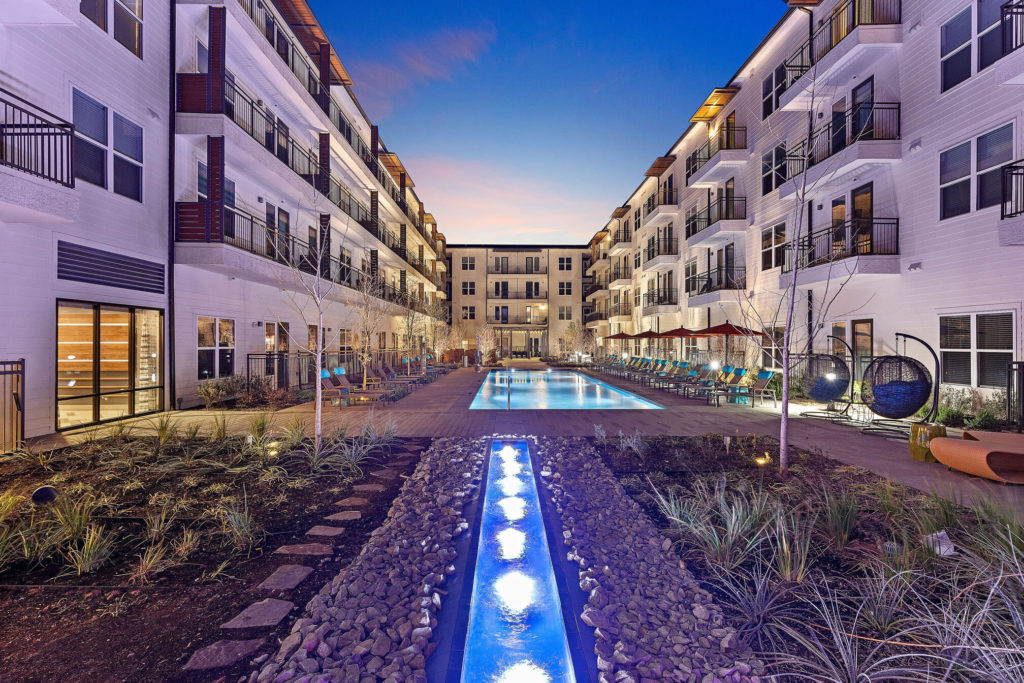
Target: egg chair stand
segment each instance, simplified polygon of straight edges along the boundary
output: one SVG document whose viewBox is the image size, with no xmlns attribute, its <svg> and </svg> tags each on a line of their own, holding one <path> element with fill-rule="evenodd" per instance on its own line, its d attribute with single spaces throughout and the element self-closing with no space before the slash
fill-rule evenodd
<svg viewBox="0 0 1024 683">
<path fill-rule="evenodd" d="M 904 333 L 897 333 L 897 355 L 874 358 L 865 370 L 862 380 L 861 398 L 866 407 L 874 414 L 871 421 L 861 430 L 865 433 L 875 434 L 894 439 L 910 439 L 911 424 L 905 420 L 914 415 L 931 400 L 931 407 L 923 422 L 930 422 L 938 414 L 940 364 L 938 356 L 930 345 L 918 337 Z M 936 374 L 932 375 L 922 363 L 906 355 L 906 340 L 916 341 L 928 349 L 934 360 Z M 898 346 L 901 339 L 904 343 L 904 354 L 898 355 Z"/>
<path fill-rule="evenodd" d="M 844 359 L 834 354 L 813 354 L 808 357 L 809 366 L 811 371 L 808 375 L 810 386 L 808 392 L 810 397 L 826 405 L 823 409 L 802 412 L 801 416 L 813 419 L 823 419 L 834 423 L 855 421 L 849 410 L 854 402 L 854 385 L 849 367 Z M 828 334 L 827 339 L 836 340 L 845 346 L 852 358 L 854 352 L 844 339 Z"/>
</svg>

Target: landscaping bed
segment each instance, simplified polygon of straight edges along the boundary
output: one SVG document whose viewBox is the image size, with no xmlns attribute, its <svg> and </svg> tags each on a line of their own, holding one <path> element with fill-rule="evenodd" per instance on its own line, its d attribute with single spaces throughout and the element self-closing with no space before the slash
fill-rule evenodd
<svg viewBox="0 0 1024 683">
<path fill-rule="evenodd" d="M 355 556 L 386 515 L 392 499 L 428 440 L 395 439 L 390 426 L 367 435 L 331 435 L 330 448 L 317 452 L 298 425 L 277 425 L 271 415 L 256 415 L 247 435 L 228 436 L 219 422 L 207 434 L 176 428 L 170 419 L 157 422 L 157 436 L 141 437 L 122 429 L 109 437 L 51 451 L 17 454 L 0 459 L 0 653 L 0 681 L 67 679 L 114 680 L 210 680 L 225 673 L 237 676 L 251 670 L 247 660 L 216 673 L 187 674 L 181 668 L 196 649 L 225 637 L 219 626 L 259 596 L 254 587 L 284 561 L 271 553 L 281 545 L 297 542 L 359 484 L 367 480 L 375 462 L 407 453 L 412 456 L 394 479 L 381 481 L 384 491 L 369 497 L 359 519 L 344 523 L 345 532 L 334 540 L 334 557 L 313 559 L 313 575 L 289 597 L 301 605 L 327 580 Z M 28 498 L 41 486 L 53 486 L 58 498 L 48 505 L 33 505 Z M 269 634 L 268 645 L 288 632 L 285 623 Z"/>
<path fill-rule="evenodd" d="M 1024 680 L 1024 526 L 1019 518 L 989 501 L 969 509 L 956 504 L 951 493 L 928 495 L 881 478 L 860 467 L 844 465 L 822 455 L 791 448 L 789 474 L 785 478 L 778 473 L 778 443 L 771 438 L 754 436 L 642 437 L 638 434 L 607 437 L 597 430 L 598 452 L 621 484 L 649 516 L 724 611 L 726 619 L 768 664 L 767 672 L 781 680 L 838 680 L 963 681 Z"/>
</svg>

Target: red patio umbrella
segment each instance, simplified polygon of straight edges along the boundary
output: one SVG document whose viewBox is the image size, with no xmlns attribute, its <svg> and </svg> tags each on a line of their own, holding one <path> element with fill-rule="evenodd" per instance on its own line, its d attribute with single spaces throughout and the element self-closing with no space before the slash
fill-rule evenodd
<svg viewBox="0 0 1024 683">
<path fill-rule="evenodd" d="M 682 359 L 682 338 L 687 337 L 702 337 L 706 336 L 702 332 L 694 331 L 684 327 L 681 327 L 665 332 L 658 335 L 662 338 L 677 338 L 680 340 L 679 347 L 679 358 Z"/>
<path fill-rule="evenodd" d="M 769 336 L 764 333 L 748 328 L 735 325 L 727 321 L 725 323 L 699 330 L 698 334 L 702 336 L 725 336 L 725 352 L 726 360 L 728 359 L 729 343 L 730 336 L 736 336 L 766 338 Z"/>
</svg>

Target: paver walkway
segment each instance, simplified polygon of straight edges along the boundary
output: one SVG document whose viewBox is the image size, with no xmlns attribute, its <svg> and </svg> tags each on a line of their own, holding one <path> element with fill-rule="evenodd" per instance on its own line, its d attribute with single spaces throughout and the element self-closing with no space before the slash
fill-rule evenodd
<svg viewBox="0 0 1024 683">
<path fill-rule="evenodd" d="M 351 434 L 369 420 L 393 419 L 400 437 L 478 436 L 499 433 L 525 433 L 549 436 L 592 436 L 594 424 L 601 424 L 609 435 L 639 429 L 642 434 L 695 435 L 707 433 L 778 435 L 780 411 L 770 406 L 706 405 L 704 401 L 688 399 L 606 375 L 594 375 L 599 379 L 650 399 L 663 406 L 664 410 L 468 410 L 487 373 L 462 367 L 387 407 L 356 406 L 340 408 L 324 407 L 324 428 L 331 429 L 344 425 Z M 922 490 L 946 494 L 954 490 L 957 497 L 968 503 L 981 495 L 995 498 L 1024 513 L 1024 486 L 1005 486 L 952 471 L 940 465 L 923 463 L 910 459 L 906 443 L 866 434 L 858 429 L 821 420 L 798 418 L 791 421 L 791 443 L 800 447 L 820 451 L 844 463 L 865 467 L 879 475 Z M 256 411 L 186 411 L 172 414 L 184 425 L 195 422 L 210 428 L 216 416 L 226 416 L 229 432 L 244 433 Z M 300 415 L 312 426 L 314 410 L 312 402 L 278 411 L 276 422 L 284 426 Z M 96 430 L 82 430 L 35 440 L 37 447 L 50 447 L 85 438 Z M 133 420 L 137 434 L 154 430 L 156 418 L 152 416 Z M 538 363 L 522 362 L 513 365 L 525 370 L 547 367 Z"/>
</svg>

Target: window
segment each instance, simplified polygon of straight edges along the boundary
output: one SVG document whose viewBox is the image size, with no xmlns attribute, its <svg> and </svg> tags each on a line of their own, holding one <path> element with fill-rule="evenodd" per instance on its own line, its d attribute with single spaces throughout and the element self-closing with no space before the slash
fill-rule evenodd
<svg viewBox="0 0 1024 683">
<path fill-rule="evenodd" d="M 978 0 L 978 71 L 983 70 L 1005 56 L 1003 39 L 1002 6 L 1006 4 L 1006 0 Z"/>
<path fill-rule="evenodd" d="M 641 265 L 641 250 L 638 249 L 633 255 L 633 262 L 634 260 L 633 267 L 635 269 L 639 269 Z"/>
<path fill-rule="evenodd" d="M 786 88 L 786 69 L 784 63 L 777 66 L 773 73 L 763 80 L 762 85 L 762 95 L 763 99 L 762 110 L 762 120 L 767 119 L 773 112 L 779 108 L 779 101 Z"/>
<path fill-rule="evenodd" d="M 688 294 L 694 295 L 698 294 L 698 264 L 697 259 L 692 259 L 685 264 L 684 275 L 685 288 Z"/>
<path fill-rule="evenodd" d="M 943 316 L 939 318 L 940 333 L 941 381 L 948 384 L 997 388 L 1006 386 L 1006 376 L 1007 364 L 1013 360 L 1013 340 L 1014 328 L 1013 313 L 1006 312 L 968 315 Z"/>
<path fill-rule="evenodd" d="M 475 282 L 462 282 L 462 294 L 466 296 L 470 296 L 475 295 L 476 291 L 475 286 Z"/>
<path fill-rule="evenodd" d="M 102 421 L 157 411 L 163 409 L 163 314 L 160 310 L 93 303 L 59 300 L 57 304 L 56 365 L 56 404 L 57 426 L 59 430 Z"/>
<path fill-rule="evenodd" d="M 475 257 L 469 256 L 463 256 L 461 262 L 462 270 L 466 271 L 470 271 L 475 270 Z"/>
<path fill-rule="evenodd" d="M 1002 200 L 1002 167 L 1013 160 L 1013 124 L 1008 124 L 975 138 L 973 155 L 971 139 L 940 154 L 940 220 L 971 212 L 972 194 L 971 186 L 972 174 L 976 174 L 975 207 L 979 210 L 999 205 Z"/>
<path fill-rule="evenodd" d="M 767 337 L 762 350 L 762 369 L 781 371 L 783 359 L 784 338 L 785 328 L 781 327 L 763 329 Z"/>
<path fill-rule="evenodd" d="M 572 306 L 558 306 L 558 320 L 563 321 L 572 321 Z"/>
<path fill-rule="evenodd" d="M 762 229 L 761 248 L 762 261 L 761 270 L 769 270 L 783 265 L 785 256 L 786 239 L 785 230 L 785 223 L 781 223 L 769 228 Z"/>
<path fill-rule="evenodd" d="M 572 295 L 572 282 L 559 282 L 558 287 L 558 292 L 560 296 L 568 296 Z"/>
<path fill-rule="evenodd" d="M 80 12 L 106 33 L 108 25 L 108 12 L 112 7 L 113 15 L 113 33 L 115 40 L 137 56 L 142 58 L 142 16 L 143 0 L 106 0 L 80 0 Z"/>
<path fill-rule="evenodd" d="M 234 372 L 234 320 L 200 316 L 197 320 L 197 338 L 198 376 L 200 380 L 232 376 Z"/>
<path fill-rule="evenodd" d="M 475 320 L 475 306 L 462 306 L 462 320 Z"/>
<path fill-rule="evenodd" d="M 785 144 L 780 144 L 762 156 L 762 195 L 766 195 L 781 186 L 787 180 L 786 153 L 786 148 Z"/>
<path fill-rule="evenodd" d="M 945 92 L 970 77 L 972 67 L 971 63 L 972 11 L 970 6 L 941 27 L 941 91 Z"/>
<path fill-rule="evenodd" d="M 561 271 L 568 271 L 572 270 L 572 257 L 558 257 L 558 269 Z"/>
<path fill-rule="evenodd" d="M 198 162 L 197 185 L 197 193 L 200 200 L 205 201 L 208 197 L 208 167 L 204 162 Z M 235 207 L 235 182 L 226 178 L 224 180 L 224 201 L 226 206 Z"/>
<path fill-rule="evenodd" d="M 108 188 L 108 141 L 113 138 L 113 148 L 111 152 L 113 173 L 113 192 L 138 201 L 142 201 L 143 129 L 116 112 L 110 118 L 107 107 L 77 90 L 73 90 L 73 121 L 75 125 L 75 177 L 103 188 Z"/>
</svg>

